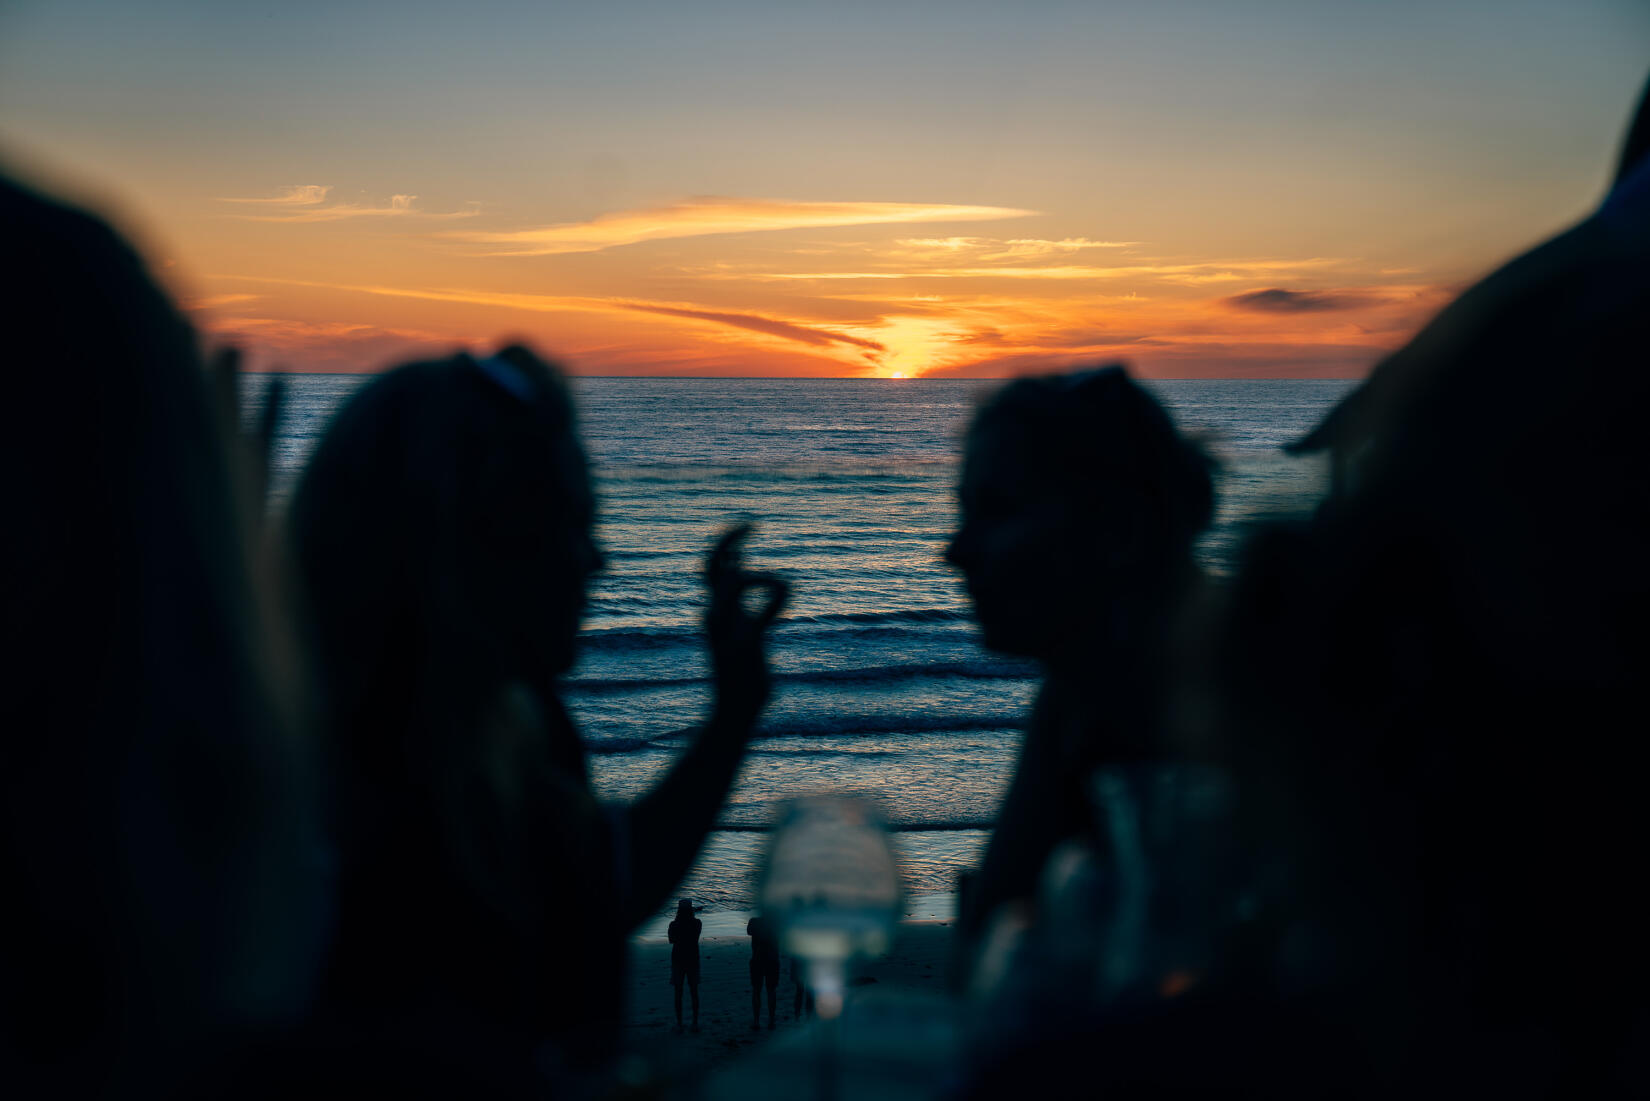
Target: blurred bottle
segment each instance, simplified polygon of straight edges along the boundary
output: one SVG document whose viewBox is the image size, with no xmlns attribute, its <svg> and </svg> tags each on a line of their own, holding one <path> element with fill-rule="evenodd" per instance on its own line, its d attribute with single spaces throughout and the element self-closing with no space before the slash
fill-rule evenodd
<svg viewBox="0 0 1650 1101">
<path fill-rule="evenodd" d="M 773 923 L 782 951 L 804 961 L 805 983 L 815 997 L 818 1016 L 829 1021 L 841 1013 L 848 964 L 856 958 L 875 957 L 887 951 L 899 913 L 901 894 L 899 875 L 882 817 L 869 802 L 851 797 L 815 795 L 782 806 L 769 849 L 759 900 L 763 913 Z"/>
</svg>

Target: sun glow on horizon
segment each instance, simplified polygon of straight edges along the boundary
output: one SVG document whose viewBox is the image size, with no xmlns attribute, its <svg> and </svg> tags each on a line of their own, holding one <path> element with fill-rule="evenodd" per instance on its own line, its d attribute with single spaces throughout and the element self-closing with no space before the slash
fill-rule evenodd
<svg viewBox="0 0 1650 1101">
<path fill-rule="evenodd" d="M 1001 376 L 1122 358 L 1144 375 L 1205 375 L 1247 368 L 1274 374 L 1351 374 L 1365 367 L 1430 315 L 1446 294 L 1404 270 L 1371 271 L 1365 263 L 1312 256 L 1201 259 L 1158 254 L 1146 243 L 974 236 L 927 240 L 882 235 L 841 242 L 760 226 L 760 247 L 720 222 L 693 241 L 684 232 L 665 244 L 634 240 L 622 287 L 644 282 L 672 288 L 668 299 L 602 292 L 587 279 L 592 251 L 529 259 L 441 255 L 446 230 L 362 239 L 338 218 L 331 225 L 254 223 L 265 235 L 308 233 L 339 279 L 224 272 L 205 276 L 185 297 L 201 326 L 218 339 L 245 345 L 257 364 L 303 370 L 370 370 L 397 359 L 443 354 L 486 333 L 511 334 L 541 345 L 579 374 L 790 374 L 893 378 Z M 833 255 L 895 285 L 843 293 L 839 280 L 807 271 Z M 1119 253 L 1111 266 L 1073 275 L 1064 260 L 1074 248 L 1103 248 Z M 329 190 L 317 187 L 303 201 L 317 201 Z"/>
<path fill-rule="evenodd" d="M 25 0 L 7 23 L 0 87 L 6 161 L 49 191 L 88 198 L 129 232 L 209 343 L 240 343 L 249 368 L 358 373 L 517 339 L 531 343 L 575 373 L 662 376 L 1001 377 L 1123 360 L 1144 377 L 1356 377 L 1405 340 L 1455 292 L 1594 207 L 1642 81 L 1650 11 L 1640 0 L 1571 0 L 1558 18 L 1549 3 L 1446 0 L 1417 5 L 1163 4 L 1064 5 L 1033 21 L 995 5 L 794 6 L 731 0 L 630 9 L 482 2 L 457 12 L 431 5 L 217 5 Z"/>
</svg>

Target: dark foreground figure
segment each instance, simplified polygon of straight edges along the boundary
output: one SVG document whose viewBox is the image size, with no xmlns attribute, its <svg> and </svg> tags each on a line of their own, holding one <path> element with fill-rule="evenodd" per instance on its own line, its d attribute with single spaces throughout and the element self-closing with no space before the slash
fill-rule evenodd
<svg viewBox="0 0 1650 1101">
<path fill-rule="evenodd" d="M 1044 676 L 1011 786 L 959 924 L 959 950 L 967 971 L 993 917 L 1031 904 L 1051 854 L 1063 840 L 1100 844 L 1090 782 L 1101 767 L 1149 765 L 1176 756 L 1164 734 L 1171 647 L 1183 605 L 1199 591 L 1201 579 L 1191 557 L 1192 541 L 1210 519 L 1213 502 L 1209 464 L 1199 449 L 1182 438 L 1157 402 L 1116 366 L 1063 376 L 1021 379 L 1005 387 L 982 406 L 969 429 L 959 496 L 962 521 L 946 555 L 963 573 L 987 647 L 1037 660 Z"/>
<path fill-rule="evenodd" d="M 552 1084 L 569 1089 L 612 1054 L 625 984 L 626 937 L 657 910 L 693 860 L 731 781 L 769 688 L 761 637 L 785 598 L 783 582 L 739 568 L 740 528 L 725 534 L 707 561 L 708 617 L 716 702 L 701 734 L 654 790 L 627 807 L 602 807 L 591 794 L 582 743 L 557 697 L 554 679 L 571 665 L 588 578 L 602 563 L 590 536 L 595 506 L 568 391 L 557 372 L 523 348 L 482 361 L 467 356 L 400 367 L 372 381 L 341 410 L 300 483 L 290 514 L 300 573 L 309 595 L 310 637 L 323 677 L 326 743 L 334 772 L 340 891 L 338 932 L 326 975 L 324 1030 L 333 1045 L 329 1057 L 365 1082 L 434 1093 L 452 1089 L 523 1095 Z M 754 614 L 740 604 L 752 588 L 768 595 Z"/>
<path fill-rule="evenodd" d="M 10 586 L 4 618 L 8 673 L 0 707 L 5 753 L 0 765 L 0 883 L 0 1092 L 10 1096 L 220 1096 L 261 1065 L 255 1052 L 307 1010 L 328 908 L 317 819 L 294 718 L 304 691 L 292 674 L 291 648 L 252 581 L 254 504 L 237 501 L 234 430 L 221 420 L 194 334 L 127 244 L 100 221 L 0 179 L 0 224 L 9 254 L 28 268 L 3 301 L 9 352 L 7 429 L 0 437 L 10 513 L 2 561 Z"/>
<path fill-rule="evenodd" d="M 1302 447 L 1333 450 L 1335 492 L 1311 518 L 1257 533 L 1219 624 L 1209 745 L 1237 783 L 1236 831 L 1255 860 L 1248 921 L 1233 930 L 1213 969 L 1151 1002 L 1094 1007 L 1076 1027 L 978 1066 L 970 1090 L 976 1096 L 1010 1096 L 1080 1078 L 1099 1094 L 1121 1097 L 1200 1093 L 1284 1097 L 1644 1097 L 1650 1090 L 1650 918 L 1639 874 L 1644 848 L 1642 718 L 1650 576 L 1638 560 L 1650 517 L 1641 420 L 1650 396 L 1650 108 L 1641 102 L 1614 184 L 1598 212 L 1475 285 L 1375 373 Z"/>
<path fill-rule="evenodd" d="M 1373 1082 L 1504 1096 L 1643 1096 L 1650 1088 L 1650 1023 L 1643 992 L 1650 979 L 1650 910 L 1627 868 L 1643 862 L 1642 719 L 1650 577 L 1637 559 L 1650 525 L 1641 411 L 1650 395 L 1650 100 L 1639 105 L 1614 183 L 1598 212 L 1476 284 L 1377 370 L 1301 447 L 1331 449 L 1336 488 L 1310 524 L 1261 538 L 1235 595 L 1226 659 L 1231 743 L 1254 792 L 1254 833 L 1296 868 L 1297 908 L 1324 944 L 1318 987 L 1342 1000 Z"/>
</svg>

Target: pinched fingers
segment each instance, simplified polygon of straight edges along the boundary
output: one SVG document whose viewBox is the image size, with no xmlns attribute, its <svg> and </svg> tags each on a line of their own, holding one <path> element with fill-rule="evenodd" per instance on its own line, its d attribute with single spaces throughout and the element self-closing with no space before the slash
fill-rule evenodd
<svg viewBox="0 0 1650 1101">
<path fill-rule="evenodd" d="M 738 576 L 742 553 L 742 544 L 752 531 L 753 525 L 747 521 L 731 526 L 723 532 L 706 558 L 705 571 L 705 581 L 714 591 L 730 583 Z"/>
<path fill-rule="evenodd" d="M 756 627 L 758 631 L 765 629 L 781 612 L 789 599 L 790 585 L 783 578 L 770 572 L 745 570 L 742 565 L 742 544 L 754 529 L 751 523 L 743 522 L 732 526 L 724 532 L 706 558 L 705 579 L 711 591 L 711 615 L 720 620 L 742 620 Z M 744 594 L 759 590 L 763 595 L 760 603 L 745 616 Z"/>
<path fill-rule="evenodd" d="M 766 599 L 755 611 L 753 618 L 758 628 L 766 628 L 781 613 L 789 598 L 791 585 L 777 574 L 766 572 L 747 572 L 740 573 L 739 592 L 741 598 L 746 591 L 761 590 L 766 593 Z"/>
</svg>

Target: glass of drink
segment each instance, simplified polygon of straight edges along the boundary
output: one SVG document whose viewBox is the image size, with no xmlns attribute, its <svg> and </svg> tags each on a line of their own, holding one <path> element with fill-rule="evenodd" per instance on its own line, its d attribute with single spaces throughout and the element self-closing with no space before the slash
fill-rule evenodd
<svg viewBox="0 0 1650 1101">
<path fill-rule="evenodd" d="M 759 899 L 764 915 L 772 922 L 783 951 L 801 960 L 819 1017 L 827 1022 L 841 1014 L 848 965 L 853 959 L 879 956 L 887 950 L 899 913 L 901 894 L 899 873 L 880 813 L 866 800 L 845 796 L 813 796 L 794 800 L 781 808 L 769 849 Z"/>
</svg>

